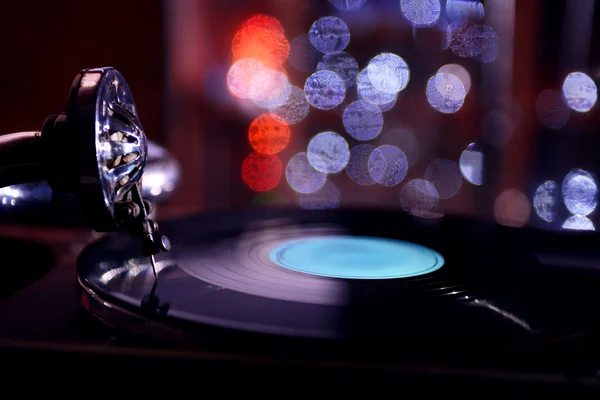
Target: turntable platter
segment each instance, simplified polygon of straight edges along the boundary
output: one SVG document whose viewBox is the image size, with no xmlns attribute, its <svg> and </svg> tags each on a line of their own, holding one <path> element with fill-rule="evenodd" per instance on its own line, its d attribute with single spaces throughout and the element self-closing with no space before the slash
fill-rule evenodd
<svg viewBox="0 0 600 400">
<path fill-rule="evenodd" d="M 77 264 L 83 304 L 95 315 L 118 328 L 161 337 L 199 337 L 210 331 L 231 331 L 252 334 L 371 343 L 391 342 L 403 346 L 495 346 L 499 343 L 526 343 L 580 332 L 593 326 L 600 296 L 595 288 L 600 279 L 600 271 L 587 269 L 570 270 L 541 263 L 535 253 L 561 243 L 567 248 L 571 242 L 583 247 L 595 241 L 593 234 L 573 236 L 505 227 L 457 218 L 445 218 L 437 220 L 417 219 L 404 214 L 371 210 L 338 210 L 316 211 L 271 209 L 221 213 L 198 216 L 162 223 L 161 227 L 173 242 L 173 251 L 158 258 L 159 279 L 155 282 L 147 257 L 142 257 L 137 242 L 124 233 L 105 237 L 84 250 Z"/>
</svg>

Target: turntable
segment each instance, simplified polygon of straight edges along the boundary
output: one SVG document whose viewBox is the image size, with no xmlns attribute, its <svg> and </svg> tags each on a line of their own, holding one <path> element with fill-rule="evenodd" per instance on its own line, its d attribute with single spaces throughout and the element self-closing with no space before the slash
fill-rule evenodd
<svg viewBox="0 0 600 400">
<path fill-rule="evenodd" d="M 30 208 L 2 208 L 0 214 L 9 221 L 78 220 L 70 231 L 45 227 L 44 245 L 32 242 L 31 231 L 12 225 L 0 245 L 6 266 L 0 293 L 0 349 L 12 376 L 61 377 L 102 391 L 113 382 L 128 382 L 137 395 L 164 387 L 225 388 L 249 381 L 262 392 L 274 381 L 297 394 L 326 386 L 340 392 L 353 390 L 351 383 L 381 389 L 445 395 L 454 390 L 493 390 L 497 393 L 595 393 L 600 389 L 599 338 L 600 274 L 597 232 L 584 229 L 597 202 L 596 180 L 584 170 L 573 170 L 562 186 L 580 197 L 559 210 L 555 203 L 557 185 L 550 180 L 537 188 L 533 209 L 548 225 L 565 222 L 561 230 L 522 226 L 531 206 L 522 193 L 507 191 L 494 203 L 495 218 L 504 224 L 467 216 L 445 215 L 439 204 L 457 194 L 463 181 L 482 185 L 481 152 L 474 142 L 463 149 L 459 163 L 439 158 L 423 169 L 423 176 L 408 176 L 418 154 L 418 140 L 397 128 L 381 140 L 382 113 L 390 110 L 412 77 L 405 59 L 386 51 L 376 56 L 363 71 L 351 68 L 353 58 L 343 51 L 349 40 L 349 29 L 339 18 L 323 17 L 314 22 L 307 35 L 288 43 L 278 22 L 259 14 L 246 22 L 233 39 L 233 60 L 222 80 L 240 108 L 270 110 L 254 117 L 247 132 L 252 151 L 240 163 L 244 188 L 259 193 L 250 208 L 200 213 L 156 221 L 154 207 L 179 181 L 178 168 L 163 152 L 159 166 L 152 166 L 152 147 L 141 125 L 133 97 L 123 76 L 112 67 L 84 69 L 74 78 L 65 111 L 48 118 L 40 130 L 0 136 L 0 185 L 31 194 Z M 491 63 L 497 51 L 490 27 L 469 24 L 449 27 L 446 50 L 481 63 Z M 426 81 L 424 98 L 437 113 L 452 114 L 462 107 L 468 89 L 450 64 Z M 288 125 L 300 124 L 310 108 L 337 113 L 347 136 L 323 129 L 284 165 L 278 156 L 293 139 Z M 288 80 L 281 66 L 286 58 L 294 68 L 314 71 L 301 88 L 285 86 L 285 96 L 276 82 Z M 340 191 L 350 182 L 350 190 L 368 194 L 371 206 L 340 205 Z M 401 1 L 402 13 L 416 25 L 432 23 L 426 13 L 410 12 L 410 1 Z M 262 52 L 260 63 L 246 56 L 255 46 L 256 34 L 261 45 L 276 43 L 274 52 Z M 162 173 L 169 189 L 145 190 L 149 177 Z M 347 11 L 365 2 L 330 2 L 330 6 Z M 45 200 L 52 195 L 52 204 L 37 199 L 31 184 L 42 185 Z M 396 207 L 383 207 L 379 201 L 394 190 Z M 472 37 L 479 50 L 470 49 L 453 31 Z M 272 191 L 284 178 L 290 187 L 289 193 Z M 309 43 L 320 53 L 292 51 Z M 480 2 L 473 2 L 468 15 L 478 17 Z M 260 74 L 259 84 L 236 72 Z M 564 114 L 553 113 L 549 124 Z M 594 184 L 594 196 L 584 191 Z"/>
</svg>

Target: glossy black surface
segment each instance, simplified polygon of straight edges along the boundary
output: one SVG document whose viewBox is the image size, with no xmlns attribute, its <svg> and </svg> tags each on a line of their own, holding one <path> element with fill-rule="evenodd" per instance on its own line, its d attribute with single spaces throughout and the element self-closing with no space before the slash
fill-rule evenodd
<svg viewBox="0 0 600 400">
<path fill-rule="evenodd" d="M 124 234 L 112 235 L 88 247 L 80 256 L 78 270 L 84 288 L 96 298 L 114 305 L 124 312 L 108 315 L 95 306 L 90 309 L 121 329 L 139 334 L 167 338 L 205 338 L 208 331 L 221 338 L 236 332 L 263 337 L 313 338 L 355 343 L 361 346 L 410 349 L 494 349 L 543 343 L 596 329 L 600 299 L 600 256 L 594 248 L 599 236 L 594 233 L 561 232 L 555 233 L 505 227 L 455 217 L 438 220 L 418 220 L 403 214 L 370 210 L 301 211 L 272 209 L 232 212 L 192 217 L 160 224 L 173 243 L 173 253 L 159 257 L 159 281 L 156 287 L 146 260 L 141 257 L 135 241 Z M 277 239 L 299 237 L 314 231 L 397 238 L 428 246 L 444 255 L 447 264 L 436 273 L 414 278 L 382 281 L 365 281 L 319 278 L 308 283 L 316 285 L 314 292 L 293 283 L 262 285 L 259 276 L 242 269 L 248 261 L 258 265 L 266 261 L 260 256 Z M 208 269 L 217 272 L 206 279 L 198 279 Z M 239 281 L 233 286 L 230 278 L 237 276 Z M 145 323 L 133 323 L 124 315 Z M 218 278 L 218 270 L 229 277 Z M 333 292 L 344 296 L 327 297 Z"/>
</svg>

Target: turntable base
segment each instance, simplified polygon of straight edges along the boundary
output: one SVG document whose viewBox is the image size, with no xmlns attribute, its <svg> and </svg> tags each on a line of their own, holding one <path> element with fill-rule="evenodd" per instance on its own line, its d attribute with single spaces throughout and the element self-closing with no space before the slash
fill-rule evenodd
<svg viewBox="0 0 600 400">
<path fill-rule="evenodd" d="M 7 388 L 27 377 L 45 388 L 60 387 L 61 392 L 89 390 L 92 380 L 101 377 L 103 387 L 110 388 L 112 382 L 131 382 L 126 388 L 137 394 L 151 393 L 160 388 L 190 389 L 224 380 L 241 385 L 230 385 L 245 392 L 281 392 L 281 384 L 300 392 L 315 392 L 316 388 L 351 393 L 358 385 L 372 390 L 417 390 L 423 394 L 447 395 L 450 391 L 489 390 L 504 394 L 597 394 L 600 389 L 597 334 L 590 319 L 587 329 L 571 329 L 578 325 L 564 325 L 570 329 L 549 335 L 547 342 L 536 336 L 527 345 L 495 347 L 484 341 L 480 352 L 468 346 L 463 350 L 428 351 L 421 346 L 413 349 L 396 342 L 395 346 L 374 341 L 361 344 L 366 335 L 337 346 L 338 339 L 300 338 L 288 335 L 253 333 L 243 330 L 210 326 L 202 337 L 194 328 L 191 341 L 186 329 L 175 329 L 171 322 L 157 324 L 169 329 L 162 336 L 156 328 L 156 314 L 143 314 L 138 305 L 126 309 L 130 314 L 123 314 L 116 304 L 105 300 L 89 302 L 92 308 L 115 311 L 123 320 L 107 317 L 112 326 L 93 317 L 78 304 L 74 291 L 90 287 L 77 284 L 74 261 L 79 246 L 91 238 L 77 229 L 66 235 L 53 230 L 43 239 L 38 230 L 21 235 L 20 241 L 41 243 L 49 249 L 51 264 L 33 281 L 0 301 L 0 350 L 4 363 L 11 368 L 3 374 L 3 386 Z M 598 256 L 592 245 L 597 240 L 595 235 L 559 236 L 538 232 L 519 231 L 520 241 L 535 250 L 537 262 L 563 277 L 559 292 L 549 279 L 538 279 L 535 293 L 555 290 L 554 300 L 549 302 L 548 313 L 562 300 L 584 296 L 576 288 L 593 287 L 592 281 L 576 286 L 578 278 L 593 276 Z M 167 229 L 182 229 L 180 239 L 185 237 L 185 229 L 219 227 L 212 240 L 230 235 L 232 226 L 259 229 L 269 226 L 279 226 L 300 221 L 286 210 L 262 213 L 214 214 L 182 220 L 167 222 L 160 224 Z M 456 220 L 446 227 L 452 231 L 455 223 L 474 236 L 483 235 L 473 247 L 472 257 L 481 256 L 487 249 L 478 246 L 496 237 L 495 228 L 474 222 Z M 114 240 L 118 235 L 96 242 L 97 248 L 111 242 L 110 256 L 118 259 L 122 244 Z M 481 287 L 498 296 L 507 287 L 480 280 Z M 438 221 L 424 222 L 424 232 L 430 229 L 444 231 Z M 163 268 L 157 291 L 160 305 L 165 298 L 159 291 L 168 270 Z M 326 213 L 308 213 L 308 221 L 323 221 Z M 367 212 L 353 221 L 358 226 L 373 215 Z M 398 229 L 381 230 L 381 235 L 394 236 Z M 22 251 L 23 247 L 12 244 L 6 250 Z M 448 253 L 433 242 L 412 241 L 424 243 Z M 573 311 L 580 316 L 571 320 L 583 322 L 583 312 Z M 186 240 L 180 242 L 177 252 L 185 250 Z M 398 216 L 391 222 L 406 221 L 406 217 Z M 138 256 L 134 247 L 130 253 L 135 260 Z M 348 215 L 340 213 L 339 220 L 344 221 Z M 12 227 L 3 232 L 16 232 Z M 530 318 L 531 326 L 539 326 Z"/>
</svg>

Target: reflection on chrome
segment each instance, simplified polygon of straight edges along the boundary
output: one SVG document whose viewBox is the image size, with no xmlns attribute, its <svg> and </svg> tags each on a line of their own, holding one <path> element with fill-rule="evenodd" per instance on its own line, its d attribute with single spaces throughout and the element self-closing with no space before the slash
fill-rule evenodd
<svg viewBox="0 0 600 400">
<path fill-rule="evenodd" d="M 133 281 L 144 273 L 148 274 L 147 276 L 149 284 L 154 280 L 152 266 L 147 257 L 146 257 L 125 260 L 122 265 L 116 266 L 112 263 L 100 263 L 99 269 L 106 270 L 99 278 L 99 282 L 104 285 L 108 285 L 117 278 L 122 277 L 120 290 L 129 290 Z M 156 271 L 159 273 L 170 266 L 174 265 L 173 260 L 162 260 L 156 262 Z"/>
<path fill-rule="evenodd" d="M 23 193 L 16 184 L 15 186 L 9 186 L 0 188 L 0 194 L 1 202 L 2 206 L 15 206 L 18 201 L 15 200 L 23 196 Z"/>
</svg>

